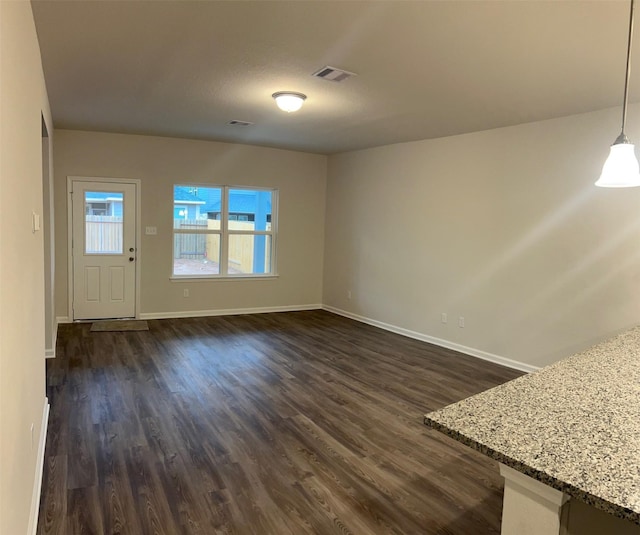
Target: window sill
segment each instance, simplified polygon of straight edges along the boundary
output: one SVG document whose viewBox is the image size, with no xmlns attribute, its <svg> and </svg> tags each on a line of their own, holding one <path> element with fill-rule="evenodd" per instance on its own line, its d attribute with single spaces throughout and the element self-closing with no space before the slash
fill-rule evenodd
<svg viewBox="0 0 640 535">
<path fill-rule="evenodd" d="M 249 280 L 253 281 L 260 280 L 271 280 L 278 279 L 280 275 L 274 274 L 270 275 L 259 276 L 253 275 L 245 275 L 223 276 L 200 276 L 196 275 L 192 276 L 187 275 L 181 276 L 176 276 L 174 275 L 170 277 L 170 282 L 221 282 L 244 281 Z"/>
</svg>

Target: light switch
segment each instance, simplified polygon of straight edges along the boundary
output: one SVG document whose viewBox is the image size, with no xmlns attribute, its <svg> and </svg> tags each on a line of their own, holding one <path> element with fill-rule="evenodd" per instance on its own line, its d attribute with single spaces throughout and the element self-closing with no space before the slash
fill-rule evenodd
<svg viewBox="0 0 640 535">
<path fill-rule="evenodd" d="M 40 217 L 38 213 L 32 212 L 32 232 L 34 233 L 38 231 L 40 231 L 41 227 L 40 226 Z"/>
<path fill-rule="evenodd" d="M 148 235 L 157 235 L 157 227 L 153 226 L 146 226 L 145 230 L 145 234 Z"/>
</svg>

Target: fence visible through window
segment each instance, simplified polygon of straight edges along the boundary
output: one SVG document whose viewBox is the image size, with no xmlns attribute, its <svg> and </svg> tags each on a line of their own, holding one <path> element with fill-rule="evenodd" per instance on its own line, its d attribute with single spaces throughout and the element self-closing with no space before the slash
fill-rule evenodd
<svg viewBox="0 0 640 535">
<path fill-rule="evenodd" d="M 107 216 L 85 215 L 85 254 L 123 254 L 123 218 L 120 216 Z"/>
<path fill-rule="evenodd" d="M 179 267 L 191 265 L 190 270 L 205 274 L 218 274 L 221 254 L 220 241 L 220 233 L 189 233 L 188 230 L 220 230 L 220 220 L 196 220 L 174 219 L 174 229 L 182 231 L 174 234 L 174 271 L 178 274 L 182 271 Z M 237 235 L 232 235 L 229 240 L 228 251 L 228 274 L 247 274 L 254 273 L 254 261 L 256 253 L 260 255 L 260 263 L 264 264 L 259 272 L 269 272 L 271 263 L 271 236 Z M 254 222 L 240 221 L 228 221 L 228 227 L 230 231 L 253 231 L 255 226 Z M 256 246 L 258 240 L 263 240 L 264 253 Z M 180 262 L 180 260 L 193 261 L 198 261 L 199 267 L 194 266 L 193 263 Z M 266 230 L 271 230 L 271 223 L 266 223 Z"/>
</svg>

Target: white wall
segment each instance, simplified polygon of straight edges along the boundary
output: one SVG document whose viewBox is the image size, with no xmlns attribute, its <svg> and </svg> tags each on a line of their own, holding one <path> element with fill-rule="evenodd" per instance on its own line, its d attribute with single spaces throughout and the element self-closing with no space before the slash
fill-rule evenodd
<svg viewBox="0 0 640 535">
<path fill-rule="evenodd" d="M 38 474 L 38 450 L 45 407 L 44 274 L 43 232 L 32 233 L 32 212 L 43 214 L 41 112 L 49 126 L 51 122 L 34 22 L 30 2 L 0 2 L 0 147 L 0 533 L 10 535 L 26 534 L 30 526 L 30 509 Z"/>
<path fill-rule="evenodd" d="M 640 189 L 608 190 L 593 187 L 611 144 L 619 132 L 619 109 L 606 111 L 440 139 L 400 144 L 337 155 L 329 157 L 325 241 L 324 303 L 341 310 L 475 350 L 537 366 L 558 360 L 640 320 Z M 630 125 L 640 124 L 639 108 L 631 108 Z M 627 132 L 633 139 L 640 140 L 640 128 Z M 465 328 L 458 328 L 458 316 L 465 317 Z M 441 323 L 441 313 L 448 313 L 448 324 Z"/>
<path fill-rule="evenodd" d="M 324 201 L 326 185 L 326 157 L 317 155 L 244 145 L 144 136 L 56 130 L 55 174 L 56 262 L 56 316 L 68 316 L 66 176 L 114 177 L 141 179 L 142 226 L 157 226 L 158 236 L 142 236 L 140 261 L 141 273 L 141 313 L 172 315 L 188 312 L 257 308 L 296 307 L 321 304 L 324 233 Z M 195 282 L 174 282 L 170 281 L 172 261 L 173 184 L 194 183 L 274 187 L 279 189 L 279 231 L 277 248 L 279 277 L 275 279 Z M 184 288 L 190 288 L 190 298 L 183 298 Z"/>
</svg>

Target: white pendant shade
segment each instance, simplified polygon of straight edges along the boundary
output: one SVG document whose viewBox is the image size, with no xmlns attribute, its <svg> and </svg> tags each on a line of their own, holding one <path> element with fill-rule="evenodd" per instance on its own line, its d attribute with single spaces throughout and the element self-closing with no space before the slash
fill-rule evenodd
<svg viewBox="0 0 640 535">
<path fill-rule="evenodd" d="M 600 178 L 595 182 L 595 186 L 615 188 L 640 186 L 640 167 L 634 151 L 634 145 L 630 143 L 619 143 L 611 146 L 609 156 L 605 162 Z"/>
<path fill-rule="evenodd" d="M 301 108 L 306 98 L 306 95 L 300 93 L 290 92 L 277 92 L 272 95 L 275 100 L 278 107 L 282 110 L 289 113 L 297 111 Z"/>
</svg>

